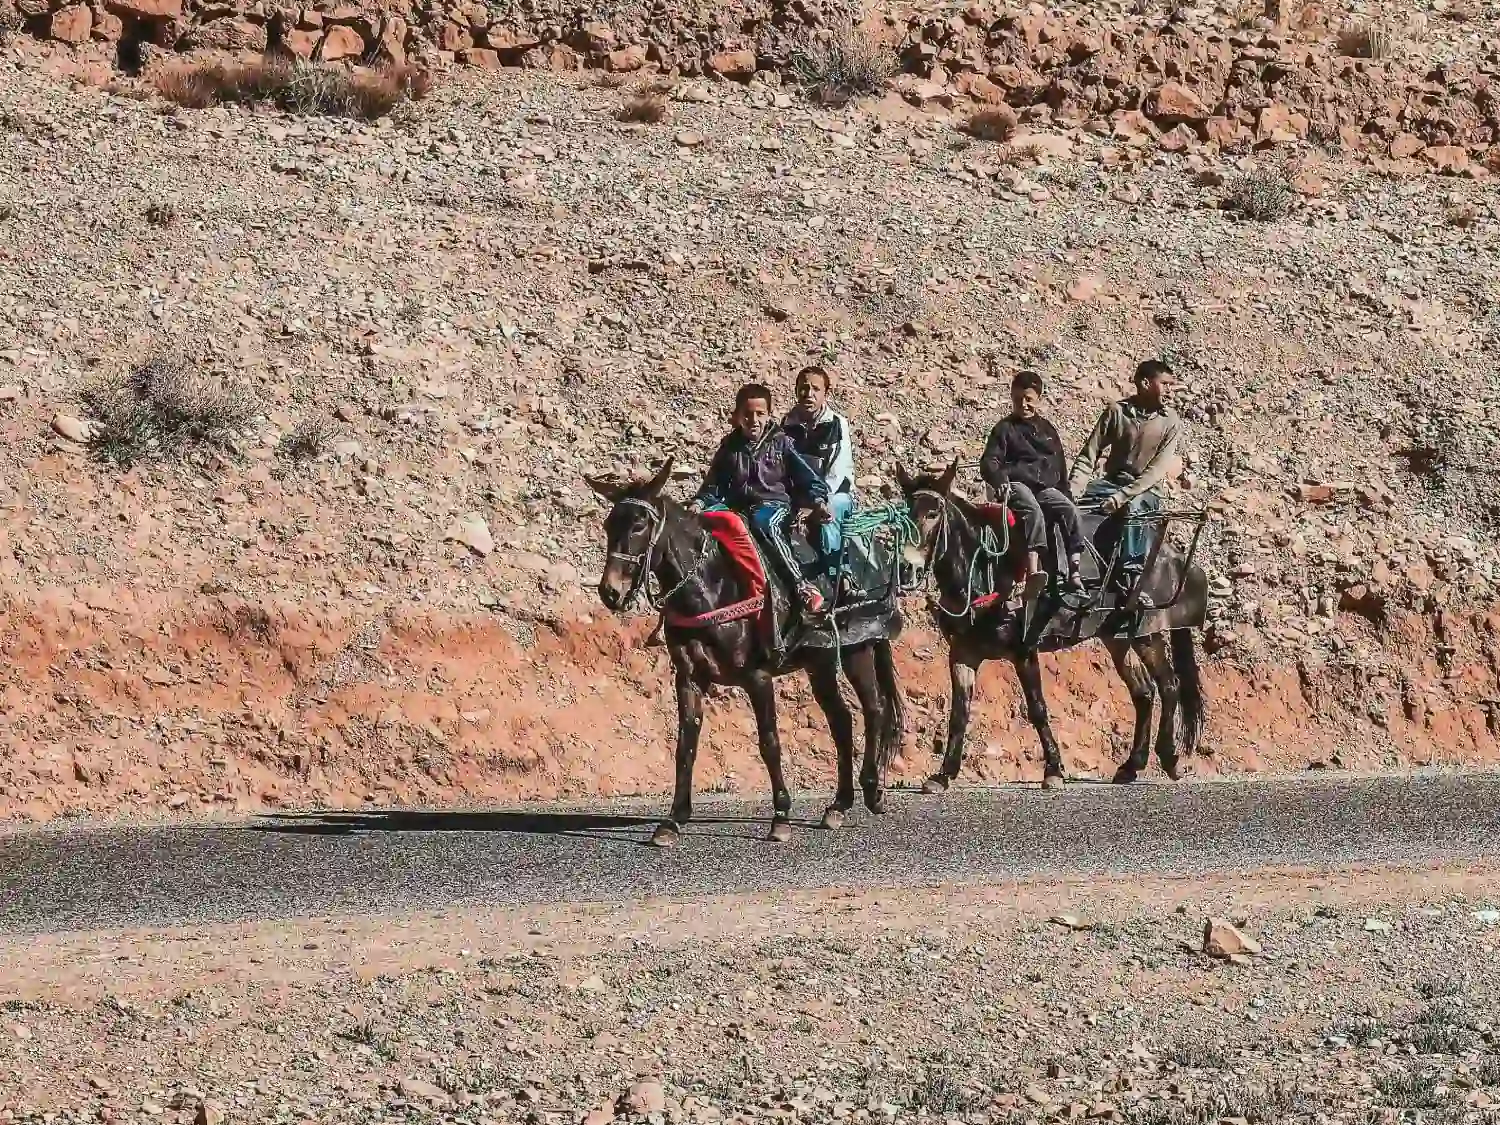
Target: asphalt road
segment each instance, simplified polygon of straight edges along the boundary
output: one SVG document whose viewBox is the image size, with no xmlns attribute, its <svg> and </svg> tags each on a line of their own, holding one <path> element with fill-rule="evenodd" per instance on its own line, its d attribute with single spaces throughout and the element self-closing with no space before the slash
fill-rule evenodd
<svg viewBox="0 0 1500 1125">
<path fill-rule="evenodd" d="M 604 901 L 825 887 L 973 884 L 1019 876 L 1222 872 L 1278 866 L 1410 865 L 1500 858 L 1500 774 L 1445 775 L 1136 785 L 1075 785 L 1058 794 L 1027 787 L 958 790 L 938 799 L 893 792 L 888 815 L 876 820 L 859 809 L 841 832 L 813 828 L 825 797 L 812 795 L 797 805 L 798 832 L 787 846 L 766 842 L 768 803 L 704 802 L 677 850 L 663 852 L 643 845 L 665 804 L 580 807 L 531 806 L 485 812 L 363 812 L 289 815 L 226 825 L 41 829 L 0 835 L 0 931 L 31 933 L 312 916 L 371 914 L 455 906 Z"/>
</svg>

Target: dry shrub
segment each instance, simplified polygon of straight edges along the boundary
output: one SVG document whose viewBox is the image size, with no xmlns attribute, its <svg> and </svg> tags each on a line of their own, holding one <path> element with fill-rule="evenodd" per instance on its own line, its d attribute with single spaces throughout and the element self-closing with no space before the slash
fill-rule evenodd
<svg viewBox="0 0 1500 1125">
<path fill-rule="evenodd" d="M 244 64 L 213 63 L 165 70 L 153 79 L 159 94 L 180 106 L 196 110 L 222 104 L 270 103 L 289 113 L 375 120 L 388 114 L 405 101 L 422 99 L 430 90 L 430 75 L 407 67 L 390 67 L 360 74 L 341 66 L 314 64 L 284 58 L 271 57 Z"/>
<path fill-rule="evenodd" d="M 792 77 L 812 98 L 825 104 L 841 104 L 854 97 L 876 95 L 884 91 L 895 69 L 895 61 L 892 55 L 864 31 L 852 25 L 845 25 L 835 29 L 826 39 L 806 38 L 791 51 L 788 62 Z"/>
<path fill-rule="evenodd" d="M 146 209 L 144 215 L 147 222 L 153 226 L 163 227 L 171 225 L 177 217 L 177 211 L 175 205 L 170 201 L 158 201 L 150 204 Z"/>
<path fill-rule="evenodd" d="M 293 463 L 304 463 L 314 461 L 326 454 L 331 446 L 336 432 L 332 423 L 324 417 L 313 416 L 303 419 L 279 439 L 275 452 L 277 457 Z"/>
<path fill-rule="evenodd" d="M 1017 115 L 1007 107 L 994 107 L 979 110 L 972 114 L 963 124 L 963 131 L 977 139 L 994 142 L 1007 142 L 1015 133 L 1018 126 Z"/>
<path fill-rule="evenodd" d="M 1478 210 L 1471 204 L 1465 203 L 1451 205 L 1445 212 L 1445 219 L 1448 225 L 1460 229 L 1465 229 L 1472 225 L 1478 218 Z"/>
<path fill-rule="evenodd" d="M 1255 221 L 1269 222 L 1284 218 L 1292 210 L 1293 192 L 1289 175 L 1283 167 L 1265 167 L 1238 174 L 1229 179 L 1221 203 L 1223 209 Z"/>
<path fill-rule="evenodd" d="M 96 382 L 82 391 L 81 400 L 96 423 L 91 439 L 92 450 L 100 459 L 127 468 L 143 460 L 158 459 L 193 446 L 228 447 L 253 418 L 256 410 L 253 398 L 241 389 L 229 386 L 183 359 L 159 357 L 147 360 L 124 375 Z"/>
<path fill-rule="evenodd" d="M 18 34 L 22 28 L 23 22 L 20 12 L 9 0 L 0 0 L 0 49 L 8 46 L 14 36 Z"/>
<path fill-rule="evenodd" d="M 1380 24 L 1355 23 L 1344 26 L 1339 32 L 1338 47 L 1340 54 L 1348 57 L 1372 59 L 1385 59 L 1394 54 L 1396 45 L 1394 36 L 1389 29 Z"/>
<path fill-rule="evenodd" d="M 596 87 L 606 89 L 619 89 L 625 86 L 631 81 L 631 77 L 628 73 L 618 72 L 602 72 L 595 77 L 593 83 Z"/>
<path fill-rule="evenodd" d="M 668 110 L 667 98 L 659 94 L 646 93 L 632 98 L 619 108 L 615 115 L 618 120 L 625 123 L 658 124 L 666 118 Z"/>
</svg>

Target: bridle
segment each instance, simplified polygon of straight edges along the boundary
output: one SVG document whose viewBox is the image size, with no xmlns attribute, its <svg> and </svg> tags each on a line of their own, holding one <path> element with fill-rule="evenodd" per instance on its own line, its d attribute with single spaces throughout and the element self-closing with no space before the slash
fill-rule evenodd
<svg viewBox="0 0 1500 1125">
<path fill-rule="evenodd" d="M 969 565 L 964 609 L 959 612 L 952 611 L 943 604 L 941 589 L 936 597 L 927 589 L 929 604 L 945 616 L 952 618 L 971 619 L 975 611 L 975 582 L 981 559 L 985 557 L 1004 558 L 1009 550 L 1008 527 L 1003 544 L 997 547 L 981 533 Z M 926 589 L 935 579 L 934 563 L 947 552 L 951 532 L 950 497 L 935 489 L 924 488 L 912 490 L 909 497 L 926 496 L 937 500 L 941 515 L 938 529 L 933 533 L 931 546 L 924 553 L 924 567 L 921 588 Z M 1008 503 L 1010 485 L 1006 485 L 1001 503 Z"/>
<path fill-rule="evenodd" d="M 705 533 L 700 537 L 693 565 L 686 570 L 681 580 L 669 589 L 653 598 L 650 588 L 659 559 L 654 557 L 666 526 L 664 510 L 655 503 L 632 497 L 624 497 L 616 502 L 616 507 L 633 507 L 645 512 L 651 531 L 645 551 L 637 554 L 614 551 L 607 552 L 607 559 L 617 560 L 635 568 L 629 590 L 621 602 L 620 609 L 627 611 L 644 588 L 647 604 L 653 612 L 659 611 L 666 602 L 681 590 L 697 575 L 708 555 L 709 535 Z"/>
<path fill-rule="evenodd" d="M 934 561 L 946 550 L 949 532 L 949 500 L 946 495 L 934 489 L 915 489 L 909 494 L 913 498 L 920 496 L 927 496 L 936 500 L 941 514 L 939 526 L 932 538 L 931 546 L 924 553 L 924 570 L 923 585 L 925 586 L 931 575 Z"/>
</svg>

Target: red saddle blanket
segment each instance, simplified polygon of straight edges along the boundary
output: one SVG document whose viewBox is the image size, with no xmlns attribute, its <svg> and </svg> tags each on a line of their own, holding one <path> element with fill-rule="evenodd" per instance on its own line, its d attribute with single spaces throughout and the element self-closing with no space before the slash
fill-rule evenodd
<svg viewBox="0 0 1500 1125">
<path fill-rule="evenodd" d="M 749 594 L 751 598 L 764 594 L 767 586 L 767 579 L 759 552 L 755 546 L 749 526 L 739 513 L 728 510 L 713 510 L 701 513 L 701 517 L 714 537 L 746 580 L 750 588 Z"/>
<path fill-rule="evenodd" d="M 668 624 L 684 628 L 704 628 L 758 615 L 760 628 L 769 632 L 771 601 L 767 594 L 767 579 L 760 554 L 755 545 L 748 525 L 738 513 L 726 509 L 701 512 L 701 517 L 715 539 L 746 582 L 749 592 L 743 600 L 698 615 L 688 616 L 666 611 L 665 619 Z"/>
</svg>

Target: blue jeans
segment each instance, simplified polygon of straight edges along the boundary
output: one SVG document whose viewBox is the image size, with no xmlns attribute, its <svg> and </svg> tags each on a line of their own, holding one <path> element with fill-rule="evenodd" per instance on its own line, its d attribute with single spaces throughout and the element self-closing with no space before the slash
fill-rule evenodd
<svg viewBox="0 0 1500 1125">
<path fill-rule="evenodd" d="M 854 508 L 854 499 L 852 493 L 839 493 L 828 496 L 828 506 L 834 517 L 831 521 L 821 524 L 818 529 L 818 545 L 821 555 L 820 562 L 825 573 L 835 578 L 839 571 L 839 564 L 843 541 L 843 522 Z"/>
<path fill-rule="evenodd" d="M 802 587 L 806 581 L 801 574 L 799 566 L 786 535 L 786 529 L 791 516 L 791 508 L 786 504 L 764 503 L 751 506 L 746 514 L 752 528 L 759 536 L 792 584 L 794 589 Z"/>
<path fill-rule="evenodd" d="M 1123 509 L 1109 520 L 1117 529 L 1110 537 L 1109 549 L 1104 551 L 1106 563 L 1116 537 L 1120 547 L 1119 569 L 1123 572 L 1137 574 L 1142 570 L 1154 535 L 1160 530 L 1157 524 L 1123 520 L 1125 515 L 1150 515 L 1162 511 L 1161 501 L 1154 491 L 1147 491 L 1134 499 Z M 1101 477 L 1091 482 L 1084 491 L 1082 502 L 1095 504 L 1120 491 L 1124 483 Z"/>
</svg>

